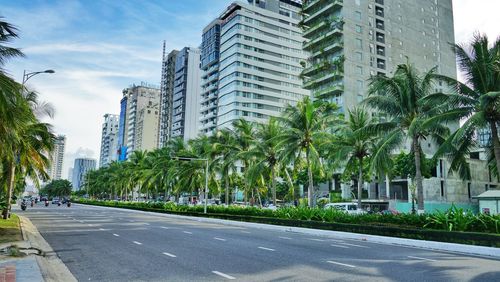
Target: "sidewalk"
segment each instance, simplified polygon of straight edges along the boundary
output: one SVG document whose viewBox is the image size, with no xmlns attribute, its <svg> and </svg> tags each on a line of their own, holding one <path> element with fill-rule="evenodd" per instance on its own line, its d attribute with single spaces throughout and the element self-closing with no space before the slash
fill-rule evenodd
<svg viewBox="0 0 500 282">
<path fill-rule="evenodd" d="M 19 218 L 23 237 L 23 241 L 0 244 L 0 249 L 2 249 L 15 245 L 19 248 L 19 251 L 27 255 L 23 257 L 5 257 L 0 260 L 0 282 L 11 282 L 18 281 L 22 282 L 63 281 L 77 281 L 61 260 L 59 259 L 54 251 L 41 235 L 29 219 L 18 214 Z"/>
</svg>

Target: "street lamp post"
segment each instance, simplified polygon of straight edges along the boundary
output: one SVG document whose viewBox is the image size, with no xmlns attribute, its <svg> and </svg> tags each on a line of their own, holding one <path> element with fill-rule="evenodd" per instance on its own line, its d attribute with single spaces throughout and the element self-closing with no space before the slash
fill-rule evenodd
<svg viewBox="0 0 500 282">
<path fill-rule="evenodd" d="M 208 158 L 199 158 L 179 157 L 174 157 L 173 159 L 179 160 L 182 161 L 202 161 L 206 162 L 205 173 L 205 184 L 204 195 L 205 193 L 204 214 L 208 213 L 207 212 L 208 188 L 208 167 L 209 163 L 208 162 Z"/>
<path fill-rule="evenodd" d="M 39 74 L 43 73 L 47 73 L 51 74 L 55 73 L 55 71 L 50 69 L 49 70 L 33 72 L 26 73 L 26 70 L 24 70 L 23 74 L 22 87 L 24 88 L 25 83 L 32 77 Z"/>
</svg>

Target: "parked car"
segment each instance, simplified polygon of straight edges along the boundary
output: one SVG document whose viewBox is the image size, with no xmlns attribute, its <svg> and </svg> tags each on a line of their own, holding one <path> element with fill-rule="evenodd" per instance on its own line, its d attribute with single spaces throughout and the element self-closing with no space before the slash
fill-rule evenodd
<svg viewBox="0 0 500 282">
<path fill-rule="evenodd" d="M 347 202 L 343 203 L 332 203 L 326 204 L 324 208 L 326 209 L 330 208 L 334 208 L 341 211 L 345 212 L 349 214 L 363 214 L 367 212 L 363 210 L 358 210 L 358 206 L 357 203 Z"/>
</svg>

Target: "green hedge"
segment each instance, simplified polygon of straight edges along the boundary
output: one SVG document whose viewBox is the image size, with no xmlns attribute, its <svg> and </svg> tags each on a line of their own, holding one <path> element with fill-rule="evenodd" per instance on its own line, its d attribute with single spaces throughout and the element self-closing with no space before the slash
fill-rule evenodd
<svg viewBox="0 0 500 282">
<path fill-rule="evenodd" d="M 199 216 L 280 225 L 321 229 L 406 238 L 470 244 L 477 245 L 500 247 L 500 236 L 498 232 L 498 221 L 499 217 L 482 215 L 477 216 L 473 215 L 476 219 L 472 220 L 469 214 L 462 214 L 469 224 L 452 224 L 452 229 L 444 222 L 435 219 L 435 215 L 417 215 L 409 214 L 387 215 L 371 214 L 351 215 L 332 209 L 325 210 L 321 209 L 299 208 L 292 207 L 288 208 L 281 208 L 275 211 L 253 207 L 240 207 L 208 206 L 208 214 L 203 214 L 203 206 L 180 206 L 170 203 L 156 203 L 105 201 L 79 200 L 78 202 L 85 204 L 116 207 L 148 211 L 194 216 Z M 460 212 L 459 208 L 448 212 L 448 223 L 459 221 L 453 213 Z M 455 231 L 458 225 L 468 230 Z"/>
</svg>

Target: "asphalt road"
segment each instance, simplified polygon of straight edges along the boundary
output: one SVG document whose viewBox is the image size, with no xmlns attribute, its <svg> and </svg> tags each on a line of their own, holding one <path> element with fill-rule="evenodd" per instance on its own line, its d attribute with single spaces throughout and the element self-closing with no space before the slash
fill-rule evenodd
<svg viewBox="0 0 500 282">
<path fill-rule="evenodd" d="M 343 239 L 331 239 L 287 232 L 272 231 L 223 225 L 169 217 L 165 215 L 147 214 L 134 211 L 77 205 L 71 207 L 51 205 L 47 208 L 40 204 L 23 212 L 17 211 L 29 218 L 73 274 L 80 281 L 221 281 L 234 279 L 240 281 L 455 281 L 500 281 L 500 260 L 427 250 Z"/>
</svg>

